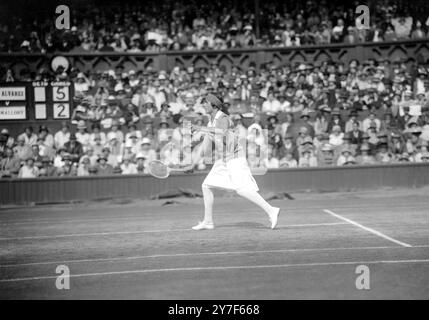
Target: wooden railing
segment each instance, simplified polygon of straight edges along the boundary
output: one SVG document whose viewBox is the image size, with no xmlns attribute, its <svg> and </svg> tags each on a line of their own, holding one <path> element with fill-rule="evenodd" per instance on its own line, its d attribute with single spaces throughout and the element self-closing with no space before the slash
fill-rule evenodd
<svg viewBox="0 0 429 320">
<path fill-rule="evenodd" d="M 21 204 L 32 204 L 55 203 L 104 199 L 130 198 L 145 199 L 150 198 L 158 194 L 181 189 L 189 189 L 199 192 L 206 172 L 201 172 L 190 175 L 184 174 L 175 174 L 166 179 L 160 180 L 147 175 L 128 175 L 54 178 L 22 179 L 0 179 L 0 205 Z M 420 187 L 429 185 L 429 163 L 420 163 L 418 164 L 404 164 L 332 167 L 326 168 L 302 168 L 270 170 L 264 175 L 254 176 L 262 192 L 283 192 L 306 191 L 318 192 L 335 191 L 345 191 L 391 187 Z"/>
</svg>

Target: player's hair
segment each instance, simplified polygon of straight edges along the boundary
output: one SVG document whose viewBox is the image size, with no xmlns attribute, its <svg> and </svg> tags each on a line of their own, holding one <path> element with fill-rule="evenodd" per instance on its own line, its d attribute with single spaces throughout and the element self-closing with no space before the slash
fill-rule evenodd
<svg viewBox="0 0 429 320">
<path fill-rule="evenodd" d="M 220 110 L 224 113 L 228 115 L 229 115 L 229 111 L 227 106 L 225 104 L 221 95 L 219 94 L 211 94 L 214 96 L 220 101 L 220 104 L 215 104 L 211 103 L 214 109 L 215 108 Z"/>
</svg>

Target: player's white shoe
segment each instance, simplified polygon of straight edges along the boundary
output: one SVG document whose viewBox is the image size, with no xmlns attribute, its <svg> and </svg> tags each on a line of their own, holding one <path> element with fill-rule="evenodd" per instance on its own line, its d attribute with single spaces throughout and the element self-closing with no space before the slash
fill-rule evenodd
<svg viewBox="0 0 429 320">
<path fill-rule="evenodd" d="M 202 221 L 203 222 L 199 222 L 196 226 L 192 227 L 193 230 L 210 230 L 214 229 L 214 225 L 213 223 L 209 223 Z"/>
<path fill-rule="evenodd" d="M 269 215 L 269 219 L 271 223 L 271 229 L 274 229 L 276 226 L 278 221 L 278 217 L 280 212 L 280 208 L 276 208 L 276 211 L 272 214 Z"/>
</svg>

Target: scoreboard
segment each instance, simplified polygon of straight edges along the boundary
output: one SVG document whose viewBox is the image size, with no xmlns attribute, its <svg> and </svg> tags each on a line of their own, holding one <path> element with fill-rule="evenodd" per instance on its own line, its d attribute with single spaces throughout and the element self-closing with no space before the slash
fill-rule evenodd
<svg viewBox="0 0 429 320">
<path fill-rule="evenodd" d="M 0 121 L 12 121 L 17 122 L 49 120 L 65 120 L 70 119 L 73 106 L 73 83 L 69 81 L 36 81 L 32 82 L 14 82 L 0 83 Z"/>
</svg>

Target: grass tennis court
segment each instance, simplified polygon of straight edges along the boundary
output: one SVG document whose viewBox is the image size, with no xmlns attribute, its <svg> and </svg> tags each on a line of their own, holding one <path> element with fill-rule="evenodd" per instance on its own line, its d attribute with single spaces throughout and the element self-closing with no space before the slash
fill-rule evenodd
<svg viewBox="0 0 429 320">
<path fill-rule="evenodd" d="M 211 231 L 193 231 L 189 229 L 201 218 L 203 208 L 202 199 L 177 198 L 175 203 L 166 206 L 164 200 L 100 202 L 30 207 L 11 207 L 0 209 L 0 299 L 47 299 L 275 299 L 429 299 L 429 188 L 370 191 L 353 193 L 293 194 L 296 200 L 271 200 L 272 204 L 283 208 L 277 229 L 270 231 L 265 214 L 246 200 L 235 197 L 215 198 L 214 216 L 216 228 Z M 67 265 L 70 270 L 70 290 L 57 290 L 55 284 L 57 275 L 55 271 L 58 265 Z M 357 265 L 367 265 L 370 271 L 370 290 L 358 290 L 354 284 L 358 276 L 355 272 Z"/>
</svg>

